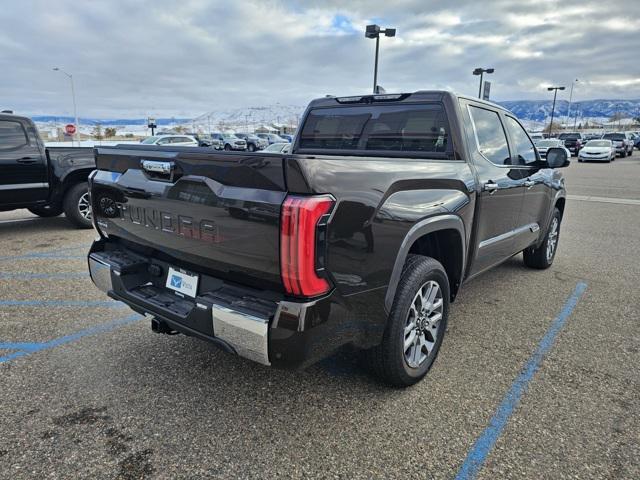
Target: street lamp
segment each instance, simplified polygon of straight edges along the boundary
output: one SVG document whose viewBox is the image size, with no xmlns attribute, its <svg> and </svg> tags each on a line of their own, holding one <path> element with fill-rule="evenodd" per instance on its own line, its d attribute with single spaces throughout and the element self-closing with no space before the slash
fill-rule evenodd
<svg viewBox="0 0 640 480">
<path fill-rule="evenodd" d="M 365 37 L 371 39 L 376 39 L 375 55 L 374 72 L 373 92 L 374 94 L 378 93 L 377 78 L 378 65 L 379 49 L 379 43 L 380 33 L 384 33 L 385 36 L 390 37 L 394 37 L 396 33 L 396 28 L 389 28 L 383 29 L 379 26 L 374 24 L 366 26 Z"/>
<path fill-rule="evenodd" d="M 73 75 L 66 72 L 58 67 L 54 67 L 53 70 L 58 71 L 66 75 L 70 79 L 72 96 L 75 121 L 76 130 L 75 132 L 76 140 L 80 146 L 79 133 L 79 125 L 77 113 L 76 102 L 75 91 L 74 86 Z"/>
<path fill-rule="evenodd" d="M 552 109 L 551 120 L 549 130 L 549 138 L 551 138 L 553 123 L 555 107 L 557 92 L 559 90 L 565 90 L 565 86 L 559 86 L 557 87 L 548 87 L 547 90 L 550 91 L 554 91 L 554 96 Z"/>
<path fill-rule="evenodd" d="M 490 74 L 494 73 L 495 69 L 494 68 L 490 68 L 486 69 L 478 67 L 474 69 L 472 73 L 473 73 L 474 76 L 480 75 L 480 80 L 478 98 L 482 98 L 482 94 L 483 76 L 484 73 Z"/>
<path fill-rule="evenodd" d="M 576 79 L 572 82 L 570 90 L 570 95 L 567 113 L 567 119 L 565 123 L 568 124 L 570 118 L 570 114 L 572 105 L 572 97 L 574 86 L 574 85 L 580 80 Z M 574 126 L 574 131 L 575 129 L 575 124 Z"/>
</svg>

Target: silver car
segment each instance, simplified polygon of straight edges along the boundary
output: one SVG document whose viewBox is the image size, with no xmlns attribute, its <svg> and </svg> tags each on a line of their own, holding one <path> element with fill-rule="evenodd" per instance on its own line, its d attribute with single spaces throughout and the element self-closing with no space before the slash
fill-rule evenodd
<svg viewBox="0 0 640 480">
<path fill-rule="evenodd" d="M 564 146 L 564 141 L 556 138 L 546 139 L 539 140 L 535 142 L 535 146 L 539 153 L 542 159 L 546 158 L 546 155 L 549 148 L 562 148 L 566 151 L 568 158 L 571 158 L 571 152 Z"/>
<path fill-rule="evenodd" d="M 601 161 L 610 162 L 616 158 L 616 149 L 611 140 L 606 139 L 589 140 L 580 151 L 578 157 L 578 162 L 589 161 Z"/>
</svg>

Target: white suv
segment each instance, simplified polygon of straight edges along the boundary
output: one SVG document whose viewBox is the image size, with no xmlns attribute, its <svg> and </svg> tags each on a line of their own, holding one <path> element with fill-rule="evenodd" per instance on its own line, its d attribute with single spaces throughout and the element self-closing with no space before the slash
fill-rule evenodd
<svg viewBox="0 0 640 480">
<path fill-rule="evenodd" d="M 165 135 L 158 135 L 149 137 L 143 140 L 141 143 L 147 145 L 179 146 L 192 146 L 196 147 L 199 146 L 199 142 L 192 136 L 176 134 L 167 134 Z"/>
</svg>

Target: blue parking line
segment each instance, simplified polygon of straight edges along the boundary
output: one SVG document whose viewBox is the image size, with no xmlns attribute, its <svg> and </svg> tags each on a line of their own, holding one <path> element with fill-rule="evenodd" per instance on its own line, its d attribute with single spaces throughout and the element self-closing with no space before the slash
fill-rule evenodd
<svg viewBox="0 0 640 480">
<path fill-rule="evenodd" d="M 0 256 L 0 261 L 25 259 L 32 258 L 86 258 L 86 255 L 71 255 L 63 253 L 72 250 L 76 250 L 84 248 L 88 249 L 90 245 L 85 243 L 82 243 L 67 247 L 43 252 L 34 252 L 18 255 L 4 256 Z"/>
<path fill-rule="evenodd" d="M 0 300 L 0 306 L 24 306 L 47 307 L 95 307 L 118 308 L 126 308 L 127 306 L 123 303 L 112 300 L 98 301 L 83 301 L 61 300 Z"/>
<path fill-rule="evenodd" d="M 11 343 L 0 343 L 0 349 L 18 350 L 0 357 L 0 364 L 44 350 L 50 349 L 72 342 L 76 341 L 84 337 L 108 332 L 120 327 L 139 321 L 146 318 L 137 314 L 134 314 L 129 316 L 106 323 L 86 328 L 65 336 L 59 337 L 46 342 L 38 343 L 19 342 Z"/>
<path fill-rule="evenodd" d="M 89 277 L 88 271 L 76 272 L 61 272 L 45 273 L 23 272 L 14 272 L 0 271 L 0 279 L 62 279 L 85 278 Z"/>
<path fill-rule="evenodd" d="M 587 288 L 587 283 L 579 282 L 559 314 L 554 320 L 520 373 L 509 389 L 487 427 L 476 441 L 468 453 L 464 462 L 456 476 L 456 480 L 466 480 L 475 479 L 485 461 L 501 434 L 523 395 L 526 391 L 530 382 L 538 370 L 545 356 L 554 344 L 560 332 Z"/>
</svg>

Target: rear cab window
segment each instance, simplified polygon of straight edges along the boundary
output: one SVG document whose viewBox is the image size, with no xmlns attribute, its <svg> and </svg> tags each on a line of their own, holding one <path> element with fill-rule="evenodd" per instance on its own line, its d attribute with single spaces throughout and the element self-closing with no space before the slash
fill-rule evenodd
<svg viewBox="0 0 640 480">
<path fill-rule="evenodd" d="M 25 146 L 28 144 L 28 140 L 26 132 L 24 128 L 20 122 L 11 120 L 0 120 L 0 150 L 14 150 Z"/>
<path fill-rule="evenodd" d="M 337 107 L 321 107 L 311 110 L 306 117 L 299 139 L 298 150 L 302 152 L 326 152 L 337 153 L 341 151 L 348 155 L 421 157 L 445 158 L 453 152 L 448 121 L 444 107 L 440 102 L 416 104 L 372 104 Z"/>
</svg>

